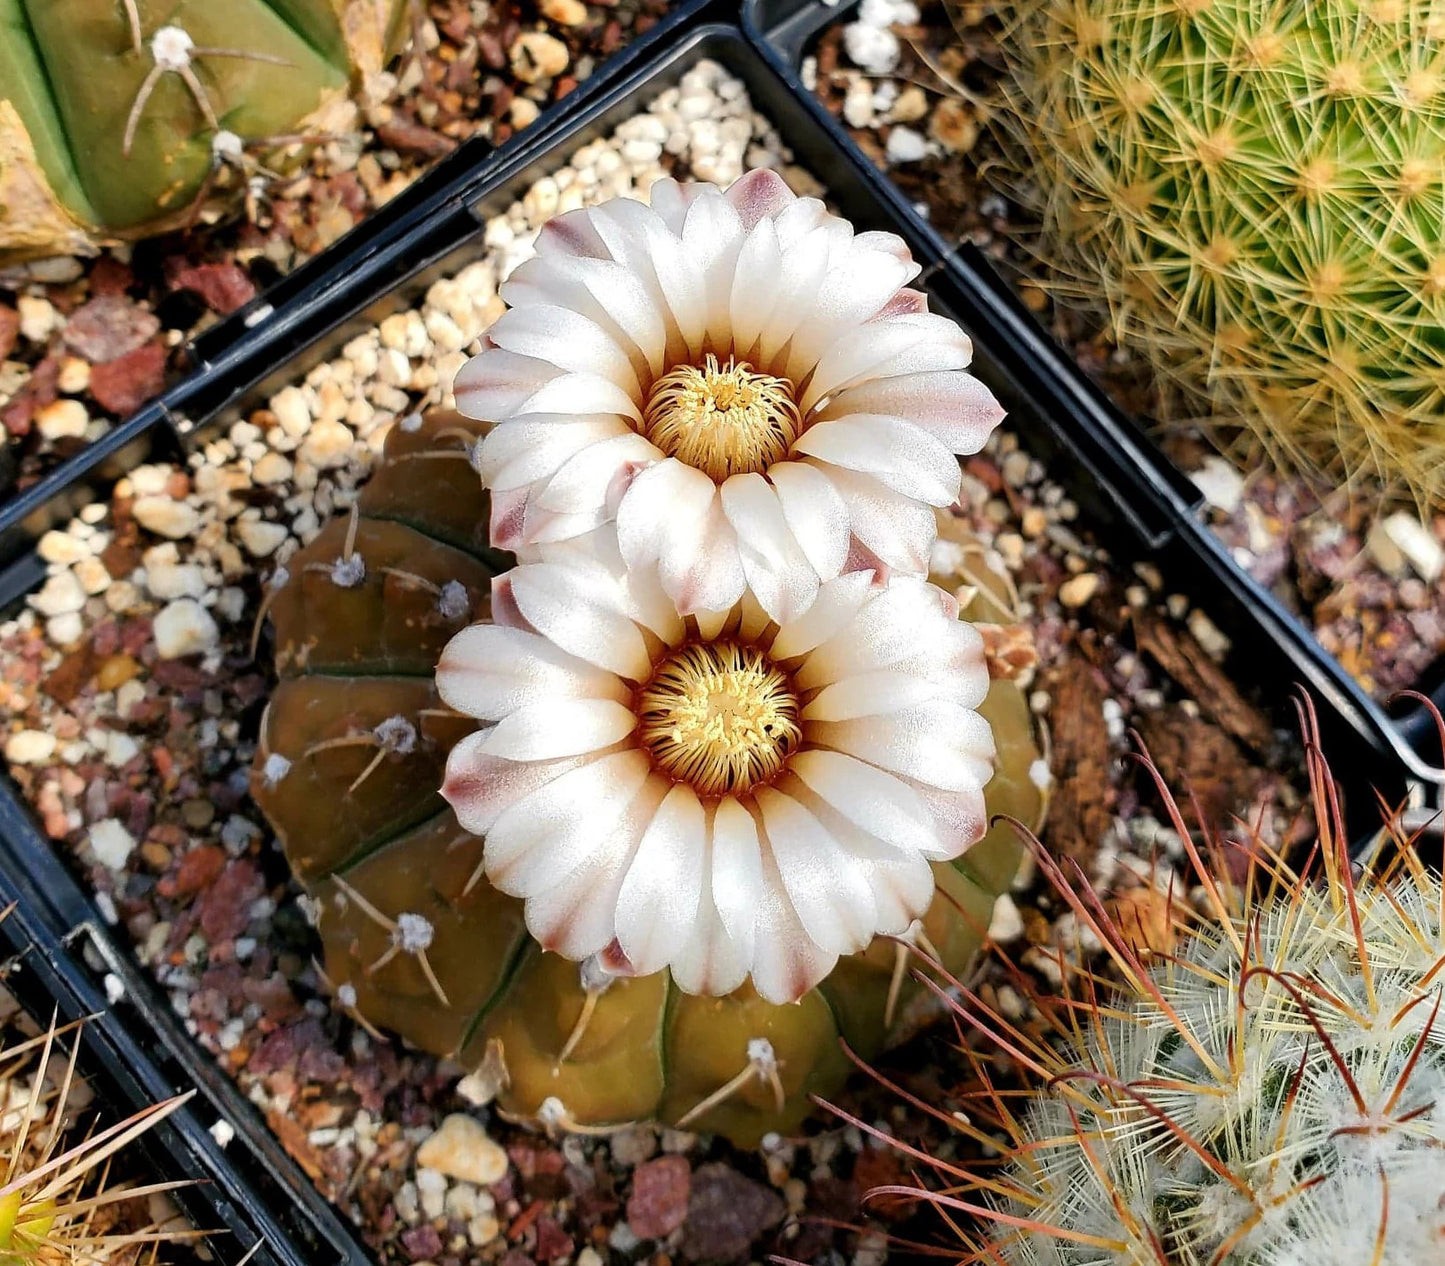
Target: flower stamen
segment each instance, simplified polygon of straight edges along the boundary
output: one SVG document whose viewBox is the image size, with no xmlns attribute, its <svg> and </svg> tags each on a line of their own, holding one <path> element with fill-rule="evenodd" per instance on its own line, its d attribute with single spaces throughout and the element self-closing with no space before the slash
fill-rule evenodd
<svg viewBox="0 0 1445 1266">
<path fill-rule="evenodd" d="M 760 473 L 784 458 L 802 430 L 801 417 L 790 381 L 757 372 L 747 363 L 730 358 L 722 365 L 714 354 L 707 354 L 703 366 L 679 365 L 655 381 L 649 393 L 643 424 L 644 436 L 663 451 L 719 482 L 739 473 Z"/>
<path fill-rule="evenodd" d="M 789 677 L 756 648 L 723 641 L 688 645 L 664 659 L 638 695 L 639 738 L 663 774 L 690 785 L 700 795 L 719 796 L 746 790 L 777 775 L 801 741 L 800 704 Z"/>
</svg>

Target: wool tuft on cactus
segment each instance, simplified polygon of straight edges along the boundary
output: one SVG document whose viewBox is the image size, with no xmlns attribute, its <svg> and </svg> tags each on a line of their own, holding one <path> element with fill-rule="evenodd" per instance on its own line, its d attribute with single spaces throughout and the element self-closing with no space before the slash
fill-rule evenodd
<svg viewBox="0 0 1445 1266">
<path fill-rule="evenodd" d="M 380 70 L 403 29 L 406 0 L 83 0 L 0 0 L 0 250 L 34 254 L 88 251 L 97 240 L 150 233 L 184 221 L 218 180 L 243 178 L 268 155 L 296 154 L 308 138 L 349 130 L 353 121 L 349 82 Z"/>
<path fill-rule="evenodd" d="M 1303 868 L 1294 870 L 1257 840 L 1230 872 L 1228 846 L 1201 852 L 1187 843 L 1197 885 L 1195 905 L 1175 904 L 1171 926 L 1146 925 L 1111 914 L 1081 874 L 1068 877 L 1039 849 L 1040 865 L 1113 966 L 1117 989 L 1078 945 L 1061 947 L 1059 961 L 1075 997 L 1032 999 L 1045 1020 L 1044 1034 L 1027 1035 L 966 987 L 954 1005 L 957 1015 L 1041 1084 L 1026 1106 L 976 1059 L 983 1083 L 953 1124 L 992 1151 L 1006 1139 L 1003 1167 L 984 1174 L 938 1160 L 944 1190 L 919 1193 L 943 1208 L 954 1227 L 959 1213 L 971 1214 L 993 1233 L 964 1233 L 973 1260 L 1023 1266 L 1410 1266 L 1445 1260 L 1445 1015 L 1445 890 L 1392 816 L 1373 861 L 1357 874 L 1311 715 L 1306 727 L 1319 836 Z M 1190 841 L 1183 817 L 1154 772 L 1182 840 Z"/>
<path fill-rule="evenodd" d="M 1010 189 L 1041 213 L 1049 260 L 1061 269 L 1060 292 L 1106 308 L 1120 342 L 1153 360 L 1163 380 L 1184 388 L 1165 408 L 1184 417 L 1206 412 L 1225 437 L 1244 424 L 1277 457 L 1337 480 L 1374 473 L 1435 503 L 1445 490 L 1445 234 L 1445 11 L 1430 0 L 1013 0 L 1002 9 L 1009 28 L 1001 44 L 1010 70 L 1005 124 L 1016 145 Z"/>
</svg>

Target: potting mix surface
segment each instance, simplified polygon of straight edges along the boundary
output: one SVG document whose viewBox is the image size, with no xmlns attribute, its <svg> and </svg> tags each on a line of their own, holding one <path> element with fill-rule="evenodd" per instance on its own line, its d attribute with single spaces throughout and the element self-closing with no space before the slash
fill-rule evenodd
<svg viewBox="0 0 1445 1266">
<path fill-rule="evenodd" d="M 909 1175 L 905 1159 L 823 1114 L 802 1138 L 772 1138 L 745 1154 L 713 1138 L 637 1124 L 606 1136 L 555 1137 L 499 1116 L 483 1078 L 368 1033 L 335 1004 L 313 958 L 319 944 L 294 881 L 246 787 L 261 714 L 274 679 L 264 640 L 253 657 L 252 636 L 269 576 L 357 495 L 391 426 L 417 409 L 448 404 L 450 379 L 502 308 L 496 285 L 529 252 L 536 229 L 556 211 L 647 186 L 663 173 L 729 182 L 748 167 L 776 166 L 798 191 L 819 192 L 727 72 L 703 62 L 608 137 L 586 145 L 485 226 L 472 263 L 431 288 L 419 308 L 392 316 L 179 463 L 142 465 L 40 543 L 50 574 L 23 612 L 0 627 L 0 713 L 6 721 L 5 758 L 49 836 L 65 852 L 202 1045 L 231 1073 L 300 1166 L 385 1262 L 565 1262 L 802 1260 L 876 1266 L 898 1241 L 938 1231 L 909 1205 L 864 1206 L 863 1191 Z M 1195 792 L 1212 829 L 1229 837 L 1249 828 L 1280 846 L 1310 834 L 1301 799 L 1299 743 L 1273 726 L 1227 664 L 1234 649 L 1211 620 L 1151 565 L 1127 566 L 1101 549 L 1077 507 L 1009 424 L 965 465 L 963 498 L 944 518 L 932 578 L 969 598 L 987 570 L 1009 595 L 988 635 L 991 671 L 1018 681 L 1039 724 L 1053 797 L 1042 839 L 1055 855 L 1071 858 L 1140 929 L 1168 937 L 1167 894 L 1183 892 L 1181 839 L 1165 823 L 1151 783 L 1123 758 L 1137 728 L 1172 787 Z M 1058 950 L 1090 938 L 1027 868 L 990 928 L 1044 995 L 1059 988 Z M 944 1030 L 893 1053 L 884 1067 L 947 1113 L 967 1086 L 967 1063 Z M 902 1138 L 940 1140 L 938 1123 L 859 1076 L 844 1101 L 849 1110 Z M 980 992 L 1025 1027 L 1038 1022 L 1019 980 L 993 958 L 979 968 Z"/>
</svg>

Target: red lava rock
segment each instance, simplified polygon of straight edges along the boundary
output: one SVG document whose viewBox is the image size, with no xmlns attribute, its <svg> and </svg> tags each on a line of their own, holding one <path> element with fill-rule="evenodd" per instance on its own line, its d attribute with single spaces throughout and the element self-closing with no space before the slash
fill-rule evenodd
<svg viewBox="0 0 1445 1266">
<path fill-rule="evenodd" d="M 413 1261 L 421 1261 L 434 1258 L 440 1254 L 443 1248 L 443 1243 L 439 1233 L 430 1223 L 404 1231 L 400 1238 L 403 1247 Z"/>
<path fill-rule="evenodd" d="M 554 1219 L 544 1216 L 539 1218 L 536 1225 L 537 1235 L 534 1256 L 537 1263 L 544 1263 L 571 1256 L 573 1251 L 573 1240 L 560 1227 Z"/>
<path fill-rule="evenodd" d="M 786 1209 L 782 1199 L 771 1189 L 744 1176 L 723 1161 L 700 1166 L 692 1175 L 690 1199 L 681 1251 L 683 1256 L 694 1262 L 731 1262 L 747 1255 L 755 1241 L 784 1218 Z"/>
<path fill-rule="evenodd" d="M 634 1170 L 632 1191 L 626 1206 L 626 1220 L 635 1234 L 644 1239 L 663 1239 L 687 1219 L 691 1184 L 691 1168 L 685 1157 L 673 1155 L 645 1162 Z"/>
<path fill-rule="evenodd" d="M 206 936 L 214 944 L 234 939 L 242 933 L 250 920 L 249 907 L 264 889 L 263 881 L 252 862 L 241 860 L 230 864 L 211 886 L 200 902 L 200 925 Z"/>
<path fill-rule="evenodd" d="M 456 142 L 422 125 L 399 116 L 376 128 L 378 139 L 385 145 L 400 152 L 416 154 L 428 157 L 442 157 L 456 149 Z"/>
<path fill-rule="evenodd" d="M 200 846 L 189 851 L 184 855 L 175 874 L 161 879 L 157 887 L 163 896 L 172 897 L 192 895 L 205 889 L 215 882 L 225 868 L 227 859 L 224 849 L 214 844 Z"/>
<path fill-rule="evenodd" d="M 234 312 L 256 296 L 256 287 L 244 271 L 234 263 L 201 265 L 179 269 L 170 280 L 174 290 L 188 289 L 196 292 L 214 312 L 224 315 Z"/>
<path fill-rule="evenodd" d="M 111 256 L 102 256 L 92 265 L 88 279 L 92 297 L 98 297 L 125 294 L 135 283 L 134 274 L 129 267 Z"/>
<path fill-rule="evenodd" d="M 15 346 L 18 337 L 19 327 L 19 319 L 17 311 L 5 304 L 0 304 L 0 360 L 8 358 Z"/>
<path fill-rule="evenodd" d="M 154 314 L 142 308 L 123 294 L 107 294 L 90 300 L 71 315 L 64 329 L 63 340 L 71 351 L 95 365 L 111 362 L 131 354 L 155 337 L 160 328 L 160 322 Z"/>
<path fill-rule="evenodd" d="M 292 1028 L 279 1028 L 267 1036 L 252 1054 L 247 1064 L 248 1071 L 260 1075 L 278 1072 L 291 1067 L 296 1061 L 298 1054 Z"/>
<path fill-rule="evenodd" d="M 30 377 L 0 414 L 0 420 L 11 435 L 18 437 L 28 435 L 35 414 L 57 398 L 60 361 L 56 357 L 46 356 L 33 369 Z"/>
<path fill-rule="evenodd" d="M 115 360 L 93 367 L 90 384 L 91 395 L 100 406 L 110 412 L 123 416 L 130 414 L 147 400 L 161 391 L 164 386 L 166 351 L 161 342 L 153 341 Z"/>
</svg>

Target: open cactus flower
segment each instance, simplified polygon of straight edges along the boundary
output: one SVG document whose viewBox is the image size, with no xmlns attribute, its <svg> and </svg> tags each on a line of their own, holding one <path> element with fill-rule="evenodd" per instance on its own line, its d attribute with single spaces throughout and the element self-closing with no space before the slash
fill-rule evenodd
<svg viewBox="0 0 1445 1266">
<path fill-rule="evenodd" d="M 805 611 L 823 583 L 848 572 L 923 574 L 935 530 L 932 509 L 955 501 L 961 483 L 956 455 L 977 452 L 1004 414 L 986 387 L 968 373 L 972 344 L 952 320 L 927 311 L 926 295 L 908 287 L 920 270 L 901 238 L 886 232 L 857 232 L 816 199 L 796 197 L 776 173 L 759 169 L 727 189 L 663 180 L 652 186 L 650 206 L 625 198 L 564 214 L 542 228 L 534 257 L 515 270 L 500 292 L 511 307 L 489 331 L 488 346 L 457 375 L 456 399 L 463 414 L 498 424 L 480 445 L 475 459 L 492 497 L 492 543 L 531 560 L 613 525 L 627 567 L 655 571 L 666 594 L 684 615 L 727 610 L 750 588 L 767 615 L 786 623 Z"/>
<path fill-rule="evenodd" d="M 494 887 L 525 900 L 526 925 L 542 946 L 574 959 L 598 961 L 615 974 L 646 975 L 668 967 L 678 987 L 694 994 L 727 995 L 748 979 L 770 1003 L 794 1002 L 830 973 L 840 956 L 861 952 L 880 934 L 904 934 L 929 907 L 935 888 L 930 862 L 957 858 L 986 831 L 983 787 L 992 774 L 993 738 L 976 709 L 989 689 L 981 639 L 948 594 L 920 578 L 897 577 L 884 587 L 863 571 L 824 582 L 806 615 L 779 623 L 750 594 L 706 624 L 680 616 L 652 577 L 587 557 L 522 565 L 496 582 L 492 623 L 472 625 L 453 638 L 438 663 L 437 690 L 450 707 L 491 724 L 460 741 L 451 752 L 443 792 L 464 828 L 485 836 L 484 869 Z"/>
</svg>

